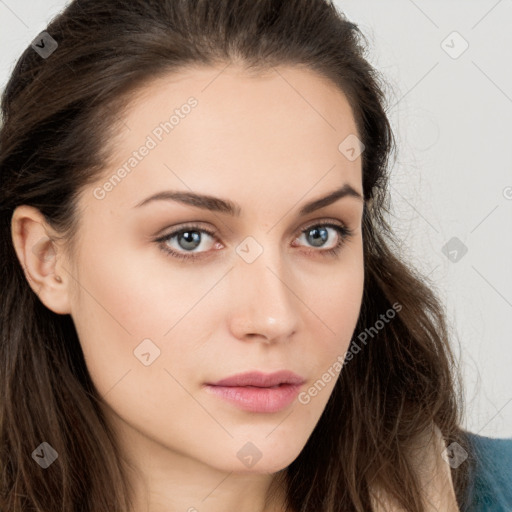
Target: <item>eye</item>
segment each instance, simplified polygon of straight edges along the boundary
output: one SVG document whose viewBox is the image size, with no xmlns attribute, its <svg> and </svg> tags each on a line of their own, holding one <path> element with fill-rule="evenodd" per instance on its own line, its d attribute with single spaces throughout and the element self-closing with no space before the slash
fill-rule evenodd
<svg viewBox="0 0 512 512">
<path fill-rule="evenodd" d="M 215 237 L 215 233 L 199 226 L 191 224 L 183 227 L 155 240 L 160 246 L 163 251 L 172 256 L 178 258 L 183 259 L 198 258 L 190 253 L 193 251 L 202 253 L 205 251 L 196 251 L 194 250 L 203 245 L 203 240 L 201 234 L 205 234 L 211 237 Z M 170 249 L 168 241 L 176 239 L 178 246 L 178 250 Z M 187 252 L 179 252 L 179 250 L 184 250 Z"/>
<path fill-rule="evenodd" d="M 155 241 L 164 252 L 173 257 L 186 260 L 201 258 L 210 251 L 206 250 L 196 250 L 204 247 L 204 235 L 216 239 L 215 232 L 206 229 L 197 225 L 190 224 L 163 236 L 155 240 Z M 345 226 L 340 224 L 330 223 L 318 223 L 309 226 L 301 231 L 300 237 L 295 238 L 292 245 L 297 246 L 296 241 L 302 237 L 316 249 L 309 250 L 308 253 L 319 253 L 323 256 L 336 256 L 339 252 L 345 243 L 353 234 L 352 230 Z M 323 246 L 328 239 L 334 237 L 329 231 L 336 233 L 336 238 L 334 238 L 334 245 L 328 249 L 320 250 L 316 250 Z M 176 239 L 176 244 L 173 249 L 169 242 Z"/>
<path fill-rule="evenodd" d="M 305 238 L 307 242 L 313 245 L 313 247 L 323 247 L 323 246 L 330 236 L 328 229 L 332 230 L 336 233 L 337 239 L 335 239 L 334 244 L 331 248 L 320 251 L 307 251 L 310 252 L 320 252 L 321 255 L 326 256 L 336 256 L 339 252 L 345 243 L 353 234 L 352 230 L 345 226 L 340 224 L 328 223 L 312 224 L 303 230 L 301 236 Z M 300 240 L 299 236 L 296 240 Z"/>
</svg>

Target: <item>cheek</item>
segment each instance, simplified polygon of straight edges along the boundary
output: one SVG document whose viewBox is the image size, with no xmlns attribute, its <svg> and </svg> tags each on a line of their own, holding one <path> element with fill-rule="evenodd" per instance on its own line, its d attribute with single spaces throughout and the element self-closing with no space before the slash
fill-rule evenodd
<svg viewBox="0 0 512 512">
<path fill-rule="evenodd" d="M 163 336 L 193 305 L 207 289 L 207 283 L 190 282 L 190 274 L 156 259 L 153 254 L 137 256 L 133 249 L 129 248 L 125 251 L 104 253 L 100 256 L 88 257 L 80 270 L 80 292 L 74 308 L 75 315 L 84 319 L 84 323 L 94 320 L 95 327 L 100 326 L 111 334 L 116 332 L 125 337 L 131 337 L 134 341 L 140 337 Z"/>
<path fill-rule="evenodd" d="M 301 294 L 308 299 L 305 302 L 311 309 L 314 314 L 311 321 L 317 323 L 317 328 L 326 334 L 322 348 L 322 353 L 332 356 L 334 352 L 345 351 L 348 346 L 358 320 L 362 302 L 364 286 L 364 267 L 362 257 L 362 251 L 356 247 L 350 252 L 350 257 L 334 266 L 328 275 L 323 274 L 316 277 L 316 287 L 313 280 L 304 283 Z"/>
<path fill-rule="evenodd" d="M 298 395 L 298 406 L 312 426 L 317 421 L 327 404 L 336 383 L 343 369 L 343 364 L 356 326 L 360 311 L 364 285 L 364 270 L 362 265 L 354 265 L 331 274 L 331 279 L 323 281 L 324 286 L 311 291 L 307 296 L 315 315 L 311 315 L 307 330 L 307 345 L 304 349 L 304 359 L 308 360 L 312 378 L 305 389 Z"/>
<path fill-rule="evenodd" d="M 94 254 L 85 250 L 83 253 L 91 256 L 84 257 L 78 273 L 78 293 L 72 305 L 72 316 L 82 348 L 87 367 L 92 379 L 100 393 L 106 392 L 126 372 L 132 367 L 135 360 L 133 350 L 145 338 L 151 338 L 161 330 L 153 321 L 155 308 L 153 302 L 148 300 L 149 288 L 135 266 L 105 251 L 100 254 Z"/>
<path fill-rule="evenodd" d="M 133 249 L 115 252 L 116 243 L 112 242 L 107 246 L 110 252 L 104 251 L 101 255 L 90 252 L 91 256 L 85 259 L 77 275 L 79 280 L 78 291 L 72 307 L 72 315 L 91 378 L 100 392 L 107 392 L 126 372 L 131 371 L 130 380 L 134 378 L 136 372 L 147 370 L 142 360 L 151 361 L 150 367 L 162 374 L 164 368 L 191 368 L 195 345 L 208 336 L 208 318 L 218 317 L 218 304 L 212 298 L 204 297 L 219 279 L 217 272 L 209 273 L 185 271 L 175 266 L 165 265 L 165 257 L 148 254 L 136 258 Z M 150 375 L 147 371 L 141 378 L 141 382 Z M 188 351 L 179 350 L 186 346 Z"/>
</svg>

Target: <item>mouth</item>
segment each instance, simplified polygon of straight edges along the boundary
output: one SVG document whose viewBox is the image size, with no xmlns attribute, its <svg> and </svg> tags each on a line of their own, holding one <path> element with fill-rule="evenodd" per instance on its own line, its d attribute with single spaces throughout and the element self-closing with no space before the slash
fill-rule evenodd
<svg viewBox="0 0 512 512">
<path fill-rule="evenodd" d="M 231 376 L 212 383 L 205 383 L 205 391 L 226 401 L 243 410 L 258 413 L 275 413 L 288 407 L 295 399 L 305 379 L 297 374 L 287 370 L 285 370 L 269 374 L 258 372 L 250 372 Z"/>
</svg>

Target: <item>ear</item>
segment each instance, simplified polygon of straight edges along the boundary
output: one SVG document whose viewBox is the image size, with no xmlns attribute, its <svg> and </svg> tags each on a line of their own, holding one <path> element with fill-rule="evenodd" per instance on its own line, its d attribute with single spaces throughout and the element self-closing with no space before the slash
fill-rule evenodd
<svg viewBox="0 0 512 512">
<path fill-rule="evenodd" d="M 70 274 L 64 269 L 65 261 L 62 249 L 55 240 L 57 233 L 47 224 L 43 215 L 38 209 L 27 205 L 21 205 L 16 208 L 11 219 L 11 231 L 14 248 L 29 284 L 44 305 L 49 309 L 58 314 L 67 314 L 71 311 L 69 298 Z"/>
</svg>

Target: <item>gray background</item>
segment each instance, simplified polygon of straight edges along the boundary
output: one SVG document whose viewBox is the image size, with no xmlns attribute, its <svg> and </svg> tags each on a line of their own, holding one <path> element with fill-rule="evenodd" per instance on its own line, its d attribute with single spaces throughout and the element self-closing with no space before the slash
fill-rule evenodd
<svg viewBox="0 0 512 512">
<path fill-rule="evenodd" d="M 403 243 L 402 254 L 433 280 L 447 310 L 452 333 L 453 347 L 463 369 L 466 413 L 465 427 L 473 432 L 492 437 L 512 437 L 512 329 L 508 321 L 512 316 L 512 33 L 512 0 L 477 1 L 348 0 L 337 2 L 341 10 L 358 25 L 370 42 L 368 58 L 384 75 L 387 82 L 388 112 L 398 143 L 397 159 L 391 172 L 392 224 Z M 16 59 L 46 25 L 68 2 L 56 0 L 0 0 L 0 88 L 3 88 Z"/>
</svg>

